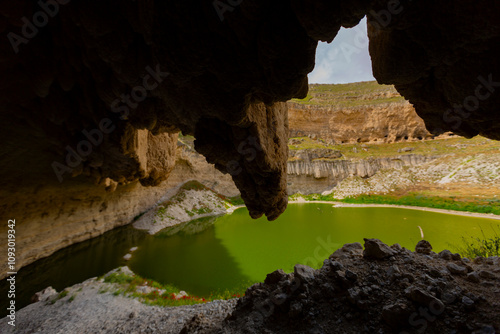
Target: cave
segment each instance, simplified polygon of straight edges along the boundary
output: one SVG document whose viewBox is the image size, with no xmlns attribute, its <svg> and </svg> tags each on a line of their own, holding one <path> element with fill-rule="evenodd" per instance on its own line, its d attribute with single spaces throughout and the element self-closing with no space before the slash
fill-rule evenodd
<svg viewBox="0 0 500 334">
<path fill-rule="evenodd" d="M 317 42 L 332 42 L 341 27 L 352 28 L 366 15 L 373 74 L 379 83 L 393 85 L 415 108 L 433 135 L 451 132 L 469 138 L 478 135 L 500 141 L 500 60 L 500 3 L 481 1 L 342 0 L 290 1 L 233 0 L 184 2 L 138 1 L 51 1 L 18 0 L 4 3 L 0 8 L 1 52 L 0 105 L 1 149 L 1 209 L 3 220 L 16 219 L 20 252 L 16 263 L 21 267 L 71 244 L 89 239 L 115 227 L 127 224 L 157 201 L 166 189 L 156 187 L 167 180 L 175 162 L 177 133 L 196 137 L 195 147 L 210 163 L 233 180 L 254 219 L 265 215 L 270 220 L 276 219 L 287 207 L 287 189 L 288 125 L 286 100 L 308 96 L 308 74 L 314 69 Z M 0 233 L 6 235 L 7 227 L 2 225 Z M 2 262 L 2 279 L 7 271 Z"/>
</svg>

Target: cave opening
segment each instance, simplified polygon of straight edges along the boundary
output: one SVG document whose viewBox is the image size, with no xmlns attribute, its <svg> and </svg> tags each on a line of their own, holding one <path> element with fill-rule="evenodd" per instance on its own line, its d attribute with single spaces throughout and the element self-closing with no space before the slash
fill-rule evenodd
<svg viewBox="0 0 500 334">
<path fill-rule="evenodd" d="M 352 28 L 341 28 L 334 40 L 330 43 L 322 42 L 319 43 L 316 51 L 316 65 L 313 71 L 308 76 L 310 83 L 319 84 L 338 84 L 371 81 L 375 80 L 372 71 L 372 67 L 371 60 L 368 49 L 369 42 L 367 32 L 367 20 L 365 16 L 359 24 Z"/>
</svg>

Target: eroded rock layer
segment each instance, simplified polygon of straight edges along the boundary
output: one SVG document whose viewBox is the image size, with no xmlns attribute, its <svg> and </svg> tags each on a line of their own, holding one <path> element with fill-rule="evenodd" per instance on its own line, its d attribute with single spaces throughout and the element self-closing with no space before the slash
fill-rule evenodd
<svg viewBox="0 0 500 334">
<path fill-rule="evenodd" d="M 388 142 L 410 141 L 431 138 L 432 136 L 426 128 L 424 122 L 416 113 L 412 105 L 398 94 L 393 86 L 379 85 L 375 81 L 346 84 L 331 85 L 311 84 L 308 95 L 305 100 L 293 100 L 288 103 L 289 115 L 290 137 L 297 137 L 305 136 L 322 138 L 329 143 Z"/>
<path fill-rule="evenodd" d="M 299 192 L 303 194 L 316 193 L 322 193 L 326 191 L 330 191 L 341 182 L 347 178 L 356 177 L 366 179 L 371 177 L 381 170 L 386 169 L 399 169 L 407 167 L 419 166 L 438 158 L 434 156 L 430 156 L 411 154 L 407 154 L 392 157 L 361 159 L 357 160 L 320 158 L 312 160 L 300 159 L 292 159 L 288 161 L 288 193 L 293 194 Z"/>
</svg>

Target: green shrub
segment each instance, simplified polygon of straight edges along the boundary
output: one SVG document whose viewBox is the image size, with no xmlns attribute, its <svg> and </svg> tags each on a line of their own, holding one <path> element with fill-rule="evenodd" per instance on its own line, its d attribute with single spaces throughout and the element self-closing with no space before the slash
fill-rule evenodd
<svg viewBox="0 0 500 334">
<path fill-rule="evenodd" d="M 188 190 L 210 190 L 209 188 L 197 181 L 194 180 L 186 182 L 182 187 L 181 185 L 181 189 Z"/>
<path fill-rule="evenodd" d="M 233 197 L 227 198 L 227 200 L 230 204 L 234 206 L 243 205 L 245 204 L 242 198 L 241 199 L 241 195 L 238 195 Z"/>
<path fill-rule="evenodd" d="M 57 299 L 61 299 L 68 295 L 68 291 L 66 290 L 63 291 L 58 294 L 58 295 Z"/>
<path fill-rule="evenodd" d="M 206 298 L 189 295 L 176 300 L 175 295 L 181 290 L 170 284 L 162 284 L 158 282 L 141 277 L 137 275 L 129 276 L 123 273 L 114 273 L 104 278 L 104 282 L 119 284 L 121 287 L 113 292 L 115 296 L 123 294 L 129 297 L 137 298 L 145 304 L 159 306 L 174 306 L 198 304 L 220 299 L 227 299 L 240 297 L 244 292 L 247 285 L 243 285 L 239 288 L 232 291 L 224 291 L 215 293 Z M 146 285 L 157 289 L 159 289 L 148 294 L 142 294 L 137 292 L 137 286 Z M 104 293 L 109 290 L 106 288 L 98 292 Z M 159 294 L 158 290 L 163 290 L 166 292 Z"/>
<path fill-rule="evenodd" d="M 459 250 L 460 254 L 471 259 L 481 256 L 480 257 L 500 256 L 500 237 L 497 233 L 493 238 L 486 238 L 483 231 L 481 231 L 483 236 L 482 238 L 478 237 L 462 237 L 463 245 Z"/>
<path fill-rule="evenodd" d="M 411 206 L 426 207 L 435 208 L 458 211 L 464 211 L 482 213 L 488 213 L 500 215 L 500 204 L 495 200 L 469 199 L 457 199 L 453 197 L 423 196 L 425 195 L 410 194 L 405 196 L 385 195 L 361 195 L 353 197 L 348 197 L 340 201 L 347 203 L 366 204 L 387 204 Z"/>
</svg>

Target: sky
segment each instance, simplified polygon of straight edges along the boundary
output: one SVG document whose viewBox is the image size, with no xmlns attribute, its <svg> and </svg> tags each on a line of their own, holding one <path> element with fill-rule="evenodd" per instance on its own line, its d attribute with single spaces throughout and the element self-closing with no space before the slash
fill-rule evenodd
<svg viewBox="0 0 500 334">
<path fill-rule="evenodd" d="M 368 43 L 366 21 L 365 17 L 356 27 L 349 29 L 342 28 L 331 44 L 320 42 L 317 49 L 316 60 L 316 65 L 314 71 L 309 74 L 309 83 L 345 83 L 375 80 L 372 74 L 371 60 L 368 51 Z"/>
</svg>

